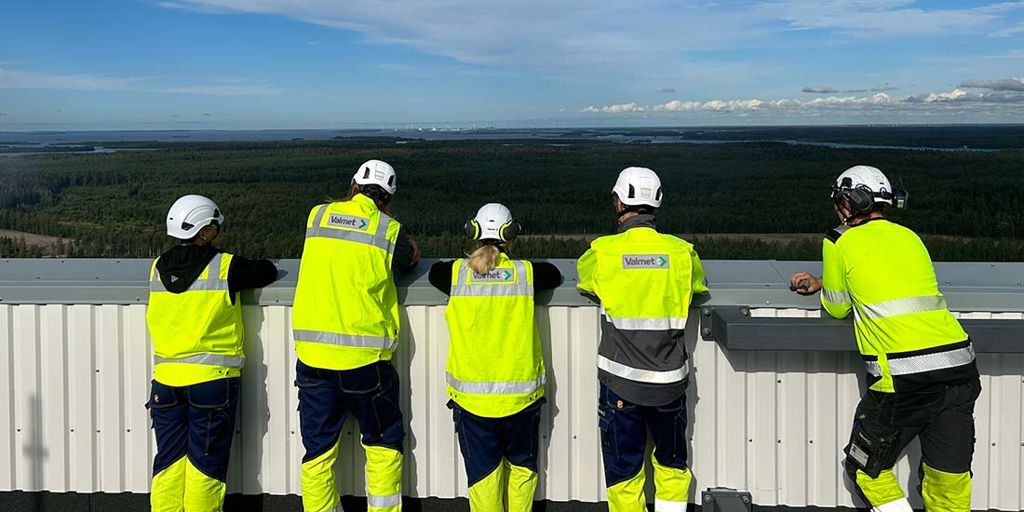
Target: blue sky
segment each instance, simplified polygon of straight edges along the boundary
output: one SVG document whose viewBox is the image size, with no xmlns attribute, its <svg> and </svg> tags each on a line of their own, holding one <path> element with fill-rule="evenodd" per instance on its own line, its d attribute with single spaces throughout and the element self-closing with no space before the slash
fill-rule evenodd
<svg viewBox="0 0 1024 512">
<path fill-rule="evenodd" d="M 0 130 L 217 128 L 240 129 L 458 125 L 539 126 L 1024 122 L 1024 1 L 960 0 L 689 0 L 583 0 L 492 2 L 473 0 L 45 0 L 7 3 L 0 18 Z"/>
</svg>

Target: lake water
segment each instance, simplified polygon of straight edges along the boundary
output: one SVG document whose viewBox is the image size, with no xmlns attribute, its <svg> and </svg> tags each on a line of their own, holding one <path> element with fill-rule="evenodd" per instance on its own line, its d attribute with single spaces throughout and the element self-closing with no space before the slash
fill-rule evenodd
<svg viewBox="0 0 1024 512">
<path fill-rule="evenodd" d="M 383 130 L 258 130 L 248 131 L 226 130 L 103 131 L 31 132 L 0 132 L 0 145 L 15 143 L 30 145 L 98 144 L 117 142 L 201 142 L 317 140 L 328 140 L 336 138 L 357 138 L 380 137 L 435 141 L 478 140 L 534 140 L 571 141 L 603 141 L 623 143 L 680 144 L 717 144 L 776 143 L 850 149 L 884 149 L 959 152 L 996 152 L 1000 149 L 969 147 L 945 147 L 846 143 L 825 141 L 777 140 L 753 138 L 740 140 L 695 139 L 680 135 L 656 135 L 609 133 L 617 130 L 587 129 L 583 130 L 557 129 L 459 130 L 427 130 L 387 129 Z M 111 153 L 125 150 L 98 146 L 96 150 L 86 153 Z M 0 156 L 19 156 L 33 154 L 54 154 L 46 152 L 2 153 Z"/>
</svg>

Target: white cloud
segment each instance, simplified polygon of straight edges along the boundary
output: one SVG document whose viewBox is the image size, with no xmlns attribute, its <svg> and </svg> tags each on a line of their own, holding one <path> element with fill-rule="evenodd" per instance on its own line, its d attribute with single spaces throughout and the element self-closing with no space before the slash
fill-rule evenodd
<svg viewBox="0 0 1024 512">
<path fill-rule="evenodd" d="M 261 85 L 191 85 L 187 86 L 164 87 L 152 89 L 155 92 L 179 94 L 211 95 L 218 96 L 234 96 L 275 95 L 283 93 L 284 89 L 275 86 Z"/>
<path fill-rule="evenodd" d="M 965 88 L 977 88 L 988 89 L 994 91 L 1005 91 L 1024 92 L 1024 77 L 1011 78 L 999 80 L 967 80 L 959 86 Z"/>
<path fill-rule="evenodd" d="M 1014 26 L 1009 27 L 994 32 L 990 34 L 991 37 L 1004 38 L 1010 37 L 1014 36 L 1018 34 L 1024 33 L 1024 21 Z"/>
<path fill-rule="evenodd" d="M 883 35 L 890 36 L 959 33 L 969 33 L 997 23 L 1016 10 L 1024 9 L 1024 2 L 1017 1 L 993 3 L 975 7 L 943 9 L 929 9 L 917 6 L 916 0 L 779 0 L 761 3 L 758 8 L 777 19 L 783 20 L 793 29 L 813 29 L 838 31 L 853 36 L 862 37 Z"/>
<path fill-rule="evenodd" d="M 593 106 L 589 106 L 583 109 L 582 112 L 591 113 L 618 113 L 641 112 L 646 111 L 648 107 L 642 107 L 636 103 L 626 103 L 622 104 L 616 104 L 598 107 Z"/>
<path fill-rule="evenodd" d="M 277 14 L 309 23 L 361 33 L 369 43 L 397 44 L 475 65 L 516 69 L 526 68 L 591 79 L 598 73 L 616 76 L 628 70 L 649 77 L 657 74 L 677 72 L 695 64 L 682 57 L 690 51 L 759 46 L 780 33 L 795 29 L 816 29 L 865 37 L 960 33 L 987 34 L 1004 26 L 1005 22 L 1024 2 L 993 2 L 979 7 L 934 9 L 917 6 L 915 0 L 775 0 L 731 5 L 737 2 L 638 0 L 623 3 L 598 0 L 565 0 L 555 3 L 545 0 L 521 0 L 514 2 L 481 2 L 472 0 L 241 0 L 173 0 L 201 11 Z"/>
<path fill-rule="evenodd" d="M 212 84 L 190 84 L 174 85 L 157 83 L 152 77 L 122 77 L 92 74 L 59 74 L 45 73 L 0 67 L 0 89 L 70 90 L 85 91 L 131 91 L 165 93 L 226 96 L 259 95 L 271 95 L 283 93 L 283 88 L 260 81 L 249 81 L 242 79 L 224 79 Z"/>
<path fill-rule="evenodd" d="M 0 89 L 45 89 L 94 91 L 98 90 L 121 91 L 136 89 L 145 83 L 146 79 L 137 77 L 112 77 L 100 75 L 84 74 L 56 75 L 0 67 Z"/>
<path fill-rule="evenodd" d="M 585 113 L 610 114 L 643 113 L 728 112 L 732 113 L 755 112 L 774 113 L 801 112 L 805 113 L 828 110 L 862 111 L 867 112 L 913 110 L 920 111 L 925 108 L 941 108 L 945 105 L 974 105 L 985 108 L 996 107 L 1000 104 L 1024 104 L 1024 94 L 1008 93 L 992 93 L 974 94 L 961 89 L 945 92 L 939 92 L 896 98 L 881 92 L 870 96 L 833 96 L 821 97 L 810 100 L 788 99 L 756 99 L 693 101 L 675 100 L 652 106 L 646 106 L 634 102 L 605 106 L 590 106 L 581 110 Z"/>
</svg>

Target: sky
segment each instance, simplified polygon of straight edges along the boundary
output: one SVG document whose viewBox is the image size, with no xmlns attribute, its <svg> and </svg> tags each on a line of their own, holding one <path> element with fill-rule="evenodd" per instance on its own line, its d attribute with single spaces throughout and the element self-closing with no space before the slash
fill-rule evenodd
<svg viewBox="0 0 1024 512">
<path fill-rule="evenodd" d="M 418 127 L 694 126 L 709 125 L 1024 123 L 1024 1 L 960 0 L 583 0 L 488 2 L 473 0 L 39 0 L 5 3 L 0 14 L 0 131 L 150 129 L 250 129 Z"/>
</svg>

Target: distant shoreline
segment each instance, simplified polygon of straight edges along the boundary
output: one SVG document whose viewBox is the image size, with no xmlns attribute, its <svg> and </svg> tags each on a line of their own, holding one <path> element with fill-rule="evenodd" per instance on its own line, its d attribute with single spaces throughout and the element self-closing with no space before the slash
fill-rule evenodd
<svg viewBox="0 0 1024 512">
<path fill-rule="evenodd" d="M 1024 149 L 1024 125 L 947 125 L 935 126 L 909 125 L 905 126 L 812 126 L 767 127 L 643 128 L 556 128 L 510 129 L 483 128 L 471 129 L 407 129 L 267 130 L 168 130 L 0 132 L 0 146 L 47 146 L 88 145 L 105 147 L 143 143 L 164 144 L 187 143 L 324 143 L 355 140 L 388 143 L 437 142 L 513 142 L 581 143 L 598 142 L 633 144 L 780 144 L 852 149 L 912 150 L 962 152 L 992 152 L 1009 149 Z"/>
</svg>

